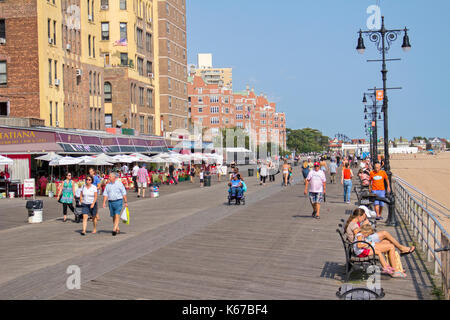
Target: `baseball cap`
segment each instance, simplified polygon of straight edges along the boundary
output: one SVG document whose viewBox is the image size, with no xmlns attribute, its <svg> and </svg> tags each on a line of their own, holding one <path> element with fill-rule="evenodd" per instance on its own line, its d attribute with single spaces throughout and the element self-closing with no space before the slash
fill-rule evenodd
<svg viewBox="0 0 450 320">
<path fill-rule="evenodd" d="M 315 166 L 320 166 L 320 163 L 319 162 L 315 162 L 314 165 Z"/>
</svg>

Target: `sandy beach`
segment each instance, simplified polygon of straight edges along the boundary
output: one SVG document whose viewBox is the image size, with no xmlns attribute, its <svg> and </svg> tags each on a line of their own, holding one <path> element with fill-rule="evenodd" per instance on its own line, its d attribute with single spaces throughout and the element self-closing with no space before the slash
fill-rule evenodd
<svg viewBox="0 0 450 320">
<path fill-rule="evenodd" d="M 450 152 L 444 152 L 436 155 L 420 154 L 415 155 L 411 154 L 406 155 L 398 154 L 391 155 L 391 164 L 392 172 L 430 197 L 450 209 Z M 448 231 L 450 231 L 450 219 L 446 218 L 441 220 Z"/>
</svg>

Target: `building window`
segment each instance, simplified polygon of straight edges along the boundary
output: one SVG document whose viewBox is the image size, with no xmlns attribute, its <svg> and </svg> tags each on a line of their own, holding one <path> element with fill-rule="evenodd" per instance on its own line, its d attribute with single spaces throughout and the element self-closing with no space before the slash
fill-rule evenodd
<svg viewBox="0 0 450 320">
<path fill-rule="evenodd" d="M 243 115 L 241 114 L 236 114 L 236 119 L 239 120 L 243 120 Z"/>
<path fill-rule="evenodd" d="M 148 117 L 148 134 L 153 134 L 153 117 Z"/>
<path fill-rule="evenodd" d="M 109 0 L 101 0 L 101 7 L 107 9 L 108 9 L 109 5 Z"/>
<path fill-rule="evenodd" d="M 143 87 L 139 87 L 139 103 L 140 105 L 144 105 L 144 89 Z"/>
<path fill-rule="evenodd" d="M 128 53 L 122 53 L 120 54 L 121 62 L 121 66 L 128 66 Z"/>
<path fill-rule="evenodd" d="M 149 53 L 150 52 L 152 47 L 151 45 L 152 39 L 152 35 L 150 33 L 146 33 L 146 49 Z"/>
<path fill-rule="evenodd" d="M 102 36 L 102 40 L 109 40 L 109 22 L 102 22 L 101 24 Z"/>
<path fill-rule="evenodd" d="M 89 92 L 91 95 L 92 91 L 92 72 L 89 72 Z"/>
<path fill-rule="evenodd" d="M 125 0 L 120 0 L 120 10 L 127 10 L 127 1 Z"/>
<path fill-rule="evenodd" d="M 110 55 L 109 53 L 105 53 L 104 56 L 104 65 L 106 66 L 110 66 Z"/>
<path fill-rule="evenodd" d="M 91 35 L 88 35 L 88 54 L 90 58 L 91 56 Z"/>
<path fill-rule="evenodd" d="M 93 52 L 93 56 L 95 59 L 96 54 L 95 56 L 96 49 L 95 51 L 95 38 L 94 36 L 92 40 Z"/>
<path fill-rule="evenodd" d="M 0 19 L 0 38 L 6 39 L 6 34 L 5 19 Z"/>
<path fill-rule="evenodd" d="M 104 102 L 112 102 L 112 90 L 111 83 L 109 82 L 105 82 L 104 85 Z"/>
<path fill-rule="evenodd" d="M 202 113 L 203 111 L 203 107 L 198 107 L 198 113 Z"/>
<path fill-rule="evenodd" d="M 7 70 L 6 61 L 0 61 L 0 85 L 7 85 Z"/>
<path fill-rule="evenodd" d="M 210 107 L 210 113 L 219 113 L 219 107 Z"/>
<path fill-rule="evenodd" d="M 50 126 L 54 125 L 53 124 L 52 113 L 53 109 L 52 102 L 51 100 L 49 103 L 50 110 L 49 115 Z"/>
<path fill-rule="evenodd" d="M 54 64 L 54 78 L 55 80 L 58 79 L 57 74 L 57 62 L 55 59 Z"/>
<path fill-rule="evenodd" d="M 211 117 L 210 119 L 210 123 L 213 124 L 219 124 L 219 118 L 217 117 Z"/>
<path fill-rule="evenodd" d="M 139 118 L 140 122 L 140 132 L 143 133 L 144 131 L 144 116 L 140 116 Z"/>
<path fill-rule="evenodd" d="M 136 42 L 137 40 L 137 46 L 140 48 L 144 47 L 143 46 L 143 30 L 139 28 L 136 28 L 136 33 L 137 37 Z"/>
<path fill-rule="evenodd" d="M 107 128 L 111 128 L 112 126 L 112 115 L 110 114 L 105 114 L 105 127 Z"/>
<path fill-rule="evenodd" d="M 139 75 L 143 76 L 144 73 L 143 68 L 143 64 L 144 60 L 141 58 L 137 58 L 137 64 Z"/>
<path fill-rule="evenodd" d="M 56 21 L 53 21 L 53 45 L 56 45 Z"/>
<path fill-rule="evenodd" d="M 172 108 L 172 98 L 170 95 L 168 98 L 168 104 L 169 108 Z"/>
<path fill-rule="evenodd" d="M 120 40 L 127 40 L 127 23 L 125 23 L 121 22 L 120 25 Z"/>
<path fill-rule="evenodd" d="M 49 64 L 48 62 L 49 72 L 48 74 L 49 78 L 49 85 L 52 85 L 52 59 L 50 59 L 48 60 Z"/>
<path fill-rule="evenodd" d="M 213 103 L 218 103 L 219 102 L 219 98 L 216 96 L 211 96 L 210 98 L 210 102 Z"/>
<path fill-rule="evenodd" d="M 148 61 L 147 62 L 147 75 L 151 74 L 152 72 L 153 74 L 152 66 L 152 62 Z"/>
<path fill-rule="evenodd" d="M 147 96 L 148 106 L 149 108 L 153 108 L 153 90 L 149 89 L 147 89 Z"/>
<path fill-rule="evenodd" d="M 8 102 L 0 102 L 0 116 L 8 116 L 9 114 Z"/>
<path fill-rule="evenodd" d="M 171 84 L 171 80 L 169 77 L 168 82 L 168 89 L 171 90 L 172 88 Z"/>
<path fill-rule="evenodd" d="M 243 106 L 241 105 L 237 105 L 236 107 L 236 111 L 243 111 Z"/>
<path fill-rule="evenodd" d="M 51 19 L 48 19 L 47 27 L 48 35 L 49 40 L 51 40 Z"/>
<path fill-rule="evenodd" d="M 171 62 L 169 59 L 167 62 L 168 68 L 168 72 L 172 71 L 171 70 Z"/>
</svg>

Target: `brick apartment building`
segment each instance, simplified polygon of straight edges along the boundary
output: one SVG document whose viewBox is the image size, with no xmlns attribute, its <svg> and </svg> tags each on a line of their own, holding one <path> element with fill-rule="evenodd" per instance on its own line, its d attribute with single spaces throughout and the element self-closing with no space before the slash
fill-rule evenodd
<svg viewBox="0 0 450 320">
<path fill-rule="evenodd" d="M 158 2 L 158 20 L 159 30 L 158 34 L 159 48 L 159 63 L 160 97 L 161 135 L 170 138 L 172 132 L 178 128 L 189 129 L 188 109 L 187 76 L 187 51 L 186 22 L 186 0 L 153 0 Z"/>
<path fill-rule="evenodd" d="M 206 84 L 204 80 L 199 76 L 193 75 L 189 79 L 188 89 L 189 99 L 189 106 L 193 123 L 198 124 L 205 128 L 210 128 L 213 134 L 218 134 L 222 128 L 242 128 L 250 135 L 252 144 L 258 145 L 264 142 L 273 142 L 279 145 L 282 149 L 286 149 L 286 118 L 284 113 L 277 112 L 275 103 L 270 103 L 264 95 L 257 96 L 254 91 L 248 88 L 244 91 L 240 92 L 234 92 L 230 89 L 216 84 Z"/>
</svg>

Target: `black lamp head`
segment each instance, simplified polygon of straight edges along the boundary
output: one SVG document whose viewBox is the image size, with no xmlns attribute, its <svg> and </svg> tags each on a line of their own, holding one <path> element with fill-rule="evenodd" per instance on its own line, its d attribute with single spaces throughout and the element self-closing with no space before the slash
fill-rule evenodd
<svg viewBox="0 0 450 320">
<path fill-rule="evenodd" d="M 407 52 L 411 49 L 411 45 L 409 39 L 409 37 L 407 33 L 407 29 L 405 26 L 404 33 L 403 42 L 402 47 L 403 51 Z"/>
<path fill-rule="evenodd" d="M 359 52 L 357 53 L 363 54 L 365 51 L 364 41 L 362 36 L 362 32 L 360 29 L 359 34 L 358 43 L 356 49 Z"/>
</svg>

